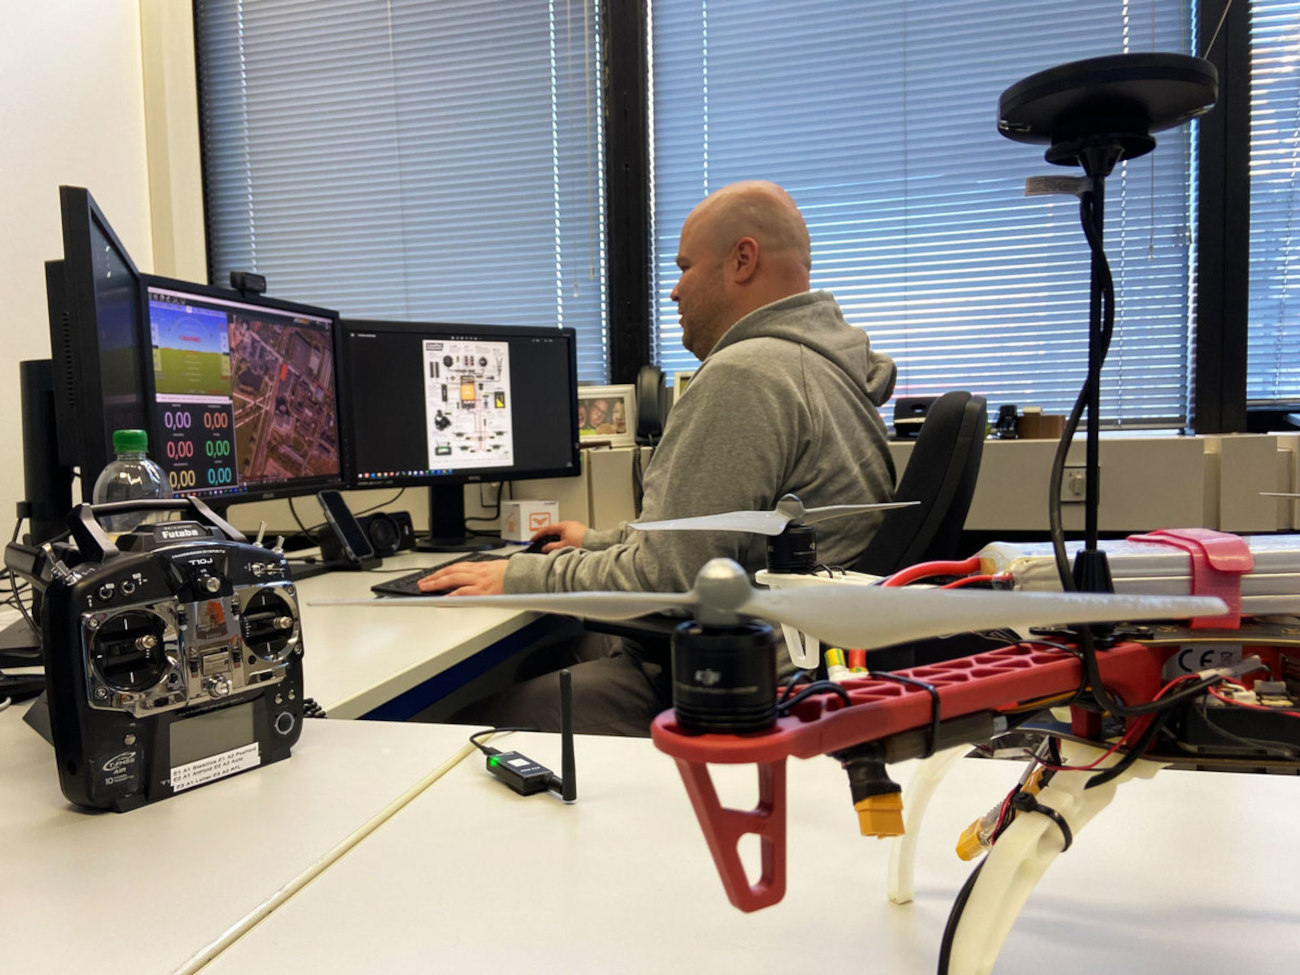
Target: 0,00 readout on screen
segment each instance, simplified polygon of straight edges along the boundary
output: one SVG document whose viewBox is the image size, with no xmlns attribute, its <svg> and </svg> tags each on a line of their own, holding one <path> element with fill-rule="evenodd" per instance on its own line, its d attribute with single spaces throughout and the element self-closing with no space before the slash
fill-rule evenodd
<svg viewBox="0 0 1300 975">
<path fill-rule="evenodd" d="M 160 462 L 167 472 L 172 492 L 179 493 L 235 487 L 235 446 L 233 410 L 230 405 L 216 405 L 193 403 L 170 403 L 160 407 L 161 427 L 164 433 Z"/>
</svg>

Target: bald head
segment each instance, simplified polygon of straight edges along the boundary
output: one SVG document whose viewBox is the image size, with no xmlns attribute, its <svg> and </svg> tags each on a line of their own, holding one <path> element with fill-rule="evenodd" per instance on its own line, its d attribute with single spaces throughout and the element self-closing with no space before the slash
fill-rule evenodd
<svg viewBox="0 0 1300 975">
<path fill-rule="evenodd" d="M 677 262 L 682 274 L 671 298 L 678 302 L 683 332 L 683 344 L 699 358 L 704 359 L 731 325 L 760 306 L 809 290 L 811 261 L 809 234 L 796 204 L 782 188 L 771 182 L 752 181 L 733 184 L 713 192 L 693 210 L 683 225 Z"/>
<path fill-rule="evenodd" d="M 761 181 L 748 181 L 729 185 L 714 192 L 698 205 L 688 219 L 699 221 L 713 241 L 719 253 L 724 253 L 743 237 L 751 237 L 757 242 L 764 257 L 774 265 L 791 263 L 795 272 L 807 275 L 811 268 L 810 240 L 804 219 L 793 200 L 784 189 L 773 183 Z"/>
</svg>

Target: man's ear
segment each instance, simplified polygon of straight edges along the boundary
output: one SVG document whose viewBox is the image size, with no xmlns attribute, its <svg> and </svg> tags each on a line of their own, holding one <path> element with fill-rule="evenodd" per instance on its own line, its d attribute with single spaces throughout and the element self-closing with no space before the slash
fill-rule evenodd
<svg viewBox="0 0 1300 975">
<path fill-rule="evenodd" d="M 730 255 L 733 278 L 738 283 L 745 283 L 757 272 L 759 252 L 759 245 L 753 237 L 742 237 L 736 242 Z"/>
</svg>

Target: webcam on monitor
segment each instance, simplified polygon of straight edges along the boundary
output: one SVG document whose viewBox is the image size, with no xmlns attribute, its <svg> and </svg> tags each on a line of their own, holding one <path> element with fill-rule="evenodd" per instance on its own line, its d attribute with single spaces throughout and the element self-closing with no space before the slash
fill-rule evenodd
<svg viewBox="0 0 1300 975">
<path fill-rule="evenodd" d="M 247 271 L 230 271 L 230 280 L 232 288 L 245 297 L 253 297 L 265 294 L 267 287 L 267 281 L 265 276 Z"/>
</svg>

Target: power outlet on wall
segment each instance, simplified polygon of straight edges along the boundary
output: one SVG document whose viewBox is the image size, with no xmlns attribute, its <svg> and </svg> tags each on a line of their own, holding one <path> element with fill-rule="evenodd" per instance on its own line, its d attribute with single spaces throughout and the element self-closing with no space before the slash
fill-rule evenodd
<svg viewBox="0 0 1300 975">
<path fill-rule="evenodd" d="M 1083 503 L 1086 499 L 1086 468 L 1082 466 L 1065 466 L 1061 486 L 1061 503 Z"/>
</svg>

